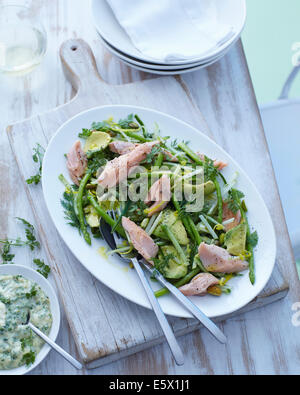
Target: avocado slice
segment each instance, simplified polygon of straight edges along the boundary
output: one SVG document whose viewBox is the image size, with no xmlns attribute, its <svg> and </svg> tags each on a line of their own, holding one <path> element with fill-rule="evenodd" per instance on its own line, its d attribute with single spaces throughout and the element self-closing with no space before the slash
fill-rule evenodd
<svg viewBox="0 0 300 395">
<path fill-rule="evenodd" d="M 94 131 L 86 141 L 84 148 L 84 153 L 97 151 L 105 149 L 107 147 L 111 140 L 111 136 L 107 133 L 104 132 Z"/>
<path fill-rule="evenodd" d="M 194 185 L 186 183 L 184 185 L 184 191 L 188 193 L 195 193 L 197 189 L 198 191 L 198 192 L 202 190 L 200 189 L 204 189 L 204 195 L 207 196 L 211 194 L 215 191 L 215 183 L 209 180 L 205 183 L 198 185 Z"/>
<path fill-rule="evenodd" d="M 185 245 L 189 244 L 189 240 L 184 226 L 181 220 L 175 212 L 169 209 L 168 209 L 163 212 L 162 222 L 161 220 L 161 222 L 157 227 L 153 233 L 154 235 L 163 239 L 168 240 L 168 238 L 165 233 L 162 229 L 163 224 L 169 227 L 177 240 L 181 245 Z"/>
<path fill-rule="evenodd" d="M 241 224 L 228 231 L 225 235 L 224 241 L 224 245 L 227 247 L 227 251 L 232 255 L 238 256 L 244 252 L 246 248 L 246 247 L 247 225 L 245 223 L 241 223 Z"/>
<path fill-rule="evenodd" d="M 169 259 L 167 264 L 162 264 L 159 269 L 163 276 L 169 279 L 179 279 L 183 277 L 187 274 L 188 269 L 187 265 L 177 263 L 180 262 L 180 258 L 176 250 L 173 246 L 169 245 L 166 246 L 162 246 L 161 249 L 162 252 L 165 257 L 169 255 L 173 255 L 176 259 L 177 260 L 171 259 Z M 162 256 L 160 254 L 160 258 L 163 263 L 163 261 Z"/>
</svg>

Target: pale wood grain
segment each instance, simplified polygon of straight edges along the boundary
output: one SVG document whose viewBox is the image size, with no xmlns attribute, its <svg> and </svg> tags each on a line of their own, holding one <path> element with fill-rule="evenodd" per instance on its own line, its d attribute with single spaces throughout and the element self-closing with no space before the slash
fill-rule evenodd
<svg viewBox="0 0 300 395">
<path fill-rule="evenodd" d="M 64 248 L 63 243 L 57 234 L 47 214 L 43 198 L 39 190 L 24 184 L 38 224 L 39 231 L 49 259 L 52 264 L 60 293 L 81 358 L 91 368 L 96 367 L 160 343 L 164 340 L 160 329 L 152 313 L 131 304 L 116 295 L 94 280 L 75 260 L 68 249 Z M 66 76 L 78 92 L 71 102 L 54 110 L 24 122 L 12 126 L 8 128 L 11 145 L 24 181 L 32 172 L 32 163 L 28 162 L 30 155 L 30 147 L 36 141 L 45 146 L 61 124 L 70 117 L 88 108 L 104 104 L 136 104 L 164 111 L 176 116 L 180 113 L 182 119 L 198 127 L 204 133 L 211 135 L 205 122 L 186 86 L 179 78 L 167 77 L 121 85 L 108 85 L 99 76 L 93 53 L 83 40 L 68 40 L 62 45 L 60 53 Z M 266 304 L 283 297 L 287 291 L 287 284 L 283 279 L 280 272 L 276 269 L 268 285 L 260 296 L 242 311 L 247 311 Z M 197 329 L 199 325 L 193 320 L 171 319 L 175 333 L 179 336 Z M 26 140 L 30 145 L 22 149 Z M 142 320 L 136 320 L 137 315 Z"/>
<path fill-rule="evenodd" d="M 284 300 L 263 308 L 226 321 L 222 326 L 229 340 L 226 348 L 216 343 L 206 331 L 198 331 L 178 339 L 186 355 L 185 367 L 175 367 L 166 345 L 161 345 L 89 372 L 91 374 L 190 374 L 206 374 L 279 373 L 298 374 L 300 359 L 300 330 L 291 324 L 291 305 L 300 299 L 299 285 L 292 262 L 287 259 L 284 265 L 284 272 L 290 283 L 290 293 Z M 102 47 L 91 22 L 88 1 L 83 8 L 81 0 L 52 1 L 37 0 L 28 2 L 41 12 L 49 37 L 49 46 L 45 60 L 41 67 L 28 76 L 16 79 L 0 77 L 0 101 L 1 105 L 0 134 L 0 165 L 1 177 L 0 190 L 1 198 L 0 213 L 1 217 L 0 228 L 0 235 L 19 235 L 20 229 L 12 218 L 16 215 L 22 215 L 33 222 L 32 212 L 26 198 L 25 191 L 19 185 L 19 175 L 4 130 L 6 125 L 52 108 L 67 102 L 75 94 L 70 84 L 65 82 L 58 55 L 58 49 L 61 42 L 70 37 L 84 37 L 93 48 L 102 77 L 111 83 L 123 83 L 143 79 L 146 75 L 126 67 Z M 232 101 L 232 89 L 248 98 L 244 103 L 242 112 L 248 114 L 248 99 L 254 100 L 250 82 L 243 72 L 243 84 L 239 87 L 235 80 L 241 73 L 239 58 L 231 51 L 221 64 L 184 77 L 185 82 L 193 91 L 194 99 L 199 105 L 213 133 L 218 132 L 222 144 L 222 133 L 231 133 L 231 124 L 235 124 L 235 106 L 239 107 L 239 99 Z M 77 372 L 53 352 L 32 374 L 77 374 Z M 75 355 L 74 343 L 64 319 L 58 342 Z M 227 69 L 225 62 L 231 64 L 237 62 L 232 84 L 228 86 L 226 78 Z M 16 258 L 16 263 L 31 264 L 31 255 L 26 251 L 18 251 Z M 217 101 L 212 96 L 212 87 L 216 92 Z M 241 164 L 243 158 L 237 154 L 236 158 Z M 254 118 L 258 117 L 255 109 Z M 231 122 L 226 122 L 227 116 Z M 216 83 L 214 75 L 218 78 Z"/>
</svg>

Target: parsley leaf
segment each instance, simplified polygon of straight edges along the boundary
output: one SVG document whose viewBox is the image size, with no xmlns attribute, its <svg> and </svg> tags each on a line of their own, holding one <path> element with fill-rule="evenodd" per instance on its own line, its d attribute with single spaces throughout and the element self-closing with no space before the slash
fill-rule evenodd
<svg viewBox="0 0 300 395">
<path fill-rule="evenodd" d="M 23 357 L 22 362 L 26 364 L 26 366 L 28 366 L 34 363 L 35 361 L 36 356 L 35 352 L 31 351 L 23 355 Z"/>
<path fill-rule="evenodd" d="M 6 240 L 3 247 L 1 251 L 2 264 L 6 264 L 11 263 L 11 264 L 13 263 L 12 260 L 14 259 L 15 255 L 10 253 L 11 246 L 10 242 Z"/>
<path fill-rule="evenodd" d="M 40 243 L 36 239 L 34 232 L 34 227 L 27 221 L 21 218 L 16 218 L 21 221 L 25 226 L 26 240 L 22 240 L 19 236 L 15 239 L 0 239 L 0 244 L 3 244 L 2 251 L 1 249 L 0 255 L 2 259 L 2 264 L 14 263 L 12 261 L 15 256 L 14 254 L 11 254 L 11 247 L 29 246 L 32 251 L 36 248 L 40 248 Z"/>
<path fill-rule="evenodd" d="M 29 246 L 32 251 L 36 248 L 40 248 L 40 244 L 37 240 L 34 233 L 35 233 L 34 226 L 24 219 L 19 217 L 17 217 L 18 220 L 22 222 L 25 226 L 25 232 L 27 240 L 26 244 Z"/>
<path fill-rule="evenodd" d="M 247 244 L 251 246 L 253 248 L 255 248 L 257 246 L 258 242 L 258 236 L 257 231 L 254 231 L 254 232 L 250 234 L 247 238 Z"/>
<path fill-rule="evenodd" d="M 101 150 L 100 151 L 92 152 L 91 151 L 87 153 L 88 161 L 88 168 L 93 174 L 97 172 L 98 171 L 100 167 L 105 166 L 107 162 L 107 158 L 106 160 L 107 155 L 105 151 Z"/>
<path fill-rule="evenodd" d="M 33 261 L 39 269 L 36 271 L 38 272 L 43 276 L 46 278 L 48 278 L 48 276 L 51 271 L 50 267 L 44 263 L 45 262 L 39 259 L 34 259 Z"/>
<path fill-rule="evenodd" d="M 92 132 L 92 130 L 88 129 L 82 129 L 82 132 L 78 134 L 78 137 L 84 139 L 86 139 L 91 136 Z"/>
<path fill-rule="evenodd" d="M 45 151 L 45 149 L 38 143 L 37 142 L 36 147 L 33 148 L 33 154 L 32 158 L 34 162 L 39 164 L 39 166 L 37 174 L 33 176 L 26 180 L 26 183 L 30 185 L 30 184 L 34 184 L 36 185 L 40 183 L 42 172 L 42 164 Z"/>
</svg>

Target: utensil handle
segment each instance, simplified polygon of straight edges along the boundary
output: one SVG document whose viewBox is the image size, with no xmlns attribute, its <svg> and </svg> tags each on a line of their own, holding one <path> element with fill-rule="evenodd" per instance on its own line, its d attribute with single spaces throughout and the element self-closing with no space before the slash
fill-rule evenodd
<svg viewBox="0 0 300 395">
<path fill-rule="evenodd" d="M 51 347 L 76 368 L 78 369 L 82 369 L 83 365 L 64 350 L 54 342 L 37 328 L 29 322 L 28 325 L 33 332 L 34 332 L 40 337 Z"/>
<path fill-rule="evenodd" d="M 139 277 L 142 283 L 150 303 L 166 338 L 172 353 L 176 362 L 176 364 L 180 366 L 184 364 L 184 359 L 183 354 L 181 350 L 173 332 L 166 317 L 163 312 L 157 299 L 154 294 L 152 289 L 137 259 L 133 258 L 132 262 Z"/>
<path fill-rule="evenodd" d="M 215 323 L 210 319 L 193 303 L 174 286 L 164 279 L 164 277 L 158 273 L 154 273 L 155 277 L 187 308 L 214 336 L 214 337 L 223 344 L 227 343 L 227 339 L 221 330 L 217 327 Z"/>
</svg>

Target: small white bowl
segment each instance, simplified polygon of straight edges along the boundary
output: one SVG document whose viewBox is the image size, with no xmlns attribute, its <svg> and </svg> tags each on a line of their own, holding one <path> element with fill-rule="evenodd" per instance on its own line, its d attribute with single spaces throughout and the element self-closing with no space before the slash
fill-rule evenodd
<svg viewBox="0 0 300 395">
<path fill-rule="evenodd" d="M 0 266 L 0 276 L 5 275 L 20 275 L 27 279 L 32 281 L 36 283 L 44 292 L 49 298 L 50 302 L 50 307 L 53 320 L 51 330 L 49 336 L 53 341 L 55 341 L 59 332 L 60 324 L 60 309 L 58 299 L 56 294 L 50 282 L 37 272 L 27 267 L 13 264 L 9 264 Z M 0 370 L 0 375 L 22 375 L 28 373 L 38 366 L 44 359 L 48 354 L 51 349 L 46 343 L 44 345 L 38 354 L 34 363 L 28 367 L 24 365 L 20 367 L 8 370 Z"/>
</svg>

